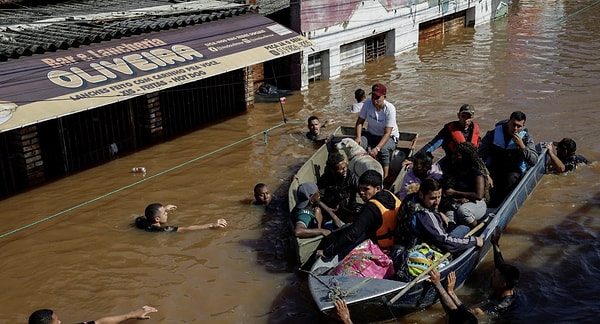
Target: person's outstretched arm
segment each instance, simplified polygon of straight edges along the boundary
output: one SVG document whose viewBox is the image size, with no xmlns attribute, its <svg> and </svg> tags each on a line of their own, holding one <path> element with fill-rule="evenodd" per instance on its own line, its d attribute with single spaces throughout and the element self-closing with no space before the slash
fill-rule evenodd
<svg viewBox="0 0 600 324">
<path fill-rule="evenodd" d="M 493 233 L 490 241 L 491 241 L 493 247 L 494 253 L 494 263 L 496 268 L 500 267 L 501 265 L 505 263 L 499 247 L 499 241 L 501 234 L 501 229 L 498 227 L 496 227 L 494 233 Z"/>
<path fill-rule="evenodd" d="M 558 157 L 554 151 L 553 144 L 554 143 L 550 142 L 546 144 L 546 146 L 549 157 L 549 162 L 555 172 L 560 173 L 565 172 L 566 168 L 564 164 Z"/>
<path fill-rule="evenodd" d="M 178 227 L 177 233 L 178 232 L 182 232 L 198 230 L 211 229 L 216 229 L 225 228 L 227 225 L 227 221 L 224 219 L 218 219 L 215 223 L 211 223 L 202 225 L 194 225 L 183 227 Z"/>
<path fill-rule="evenodd" d="M 143 306 L 138 309 L 125 314 L 103 317 L 94 321 L 97 324 L 116 324 L 131 319 L 150 319 L 149 313 L 157 312 L 158 310 L 156 308 L 149 306 Z"/>
<path fill-rule="evenodd" d="M 436 268 L 430 272 L 430 278 L 427 280 L 432 283 L 437 291 L 439 295 L 441 303 L 446 313 L 449 313 L 450 310 L 454 310 L 458 308 L 458 305 L 454 302 L 452 298 L 444 288 L 441 283 L 441 277 L 439 272 Z"/>
</svg>

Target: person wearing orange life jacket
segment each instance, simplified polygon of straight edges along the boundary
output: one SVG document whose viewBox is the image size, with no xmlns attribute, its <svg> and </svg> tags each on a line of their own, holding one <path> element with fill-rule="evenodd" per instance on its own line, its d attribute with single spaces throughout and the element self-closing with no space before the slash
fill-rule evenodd
<svg viewBox="0 0 600 324">
<path fill-rule="evenodd" d="M 457 114 L 458 120 L 445 124 L 444 126 L 433 139 L 421 148 L 418 152 L 429 152 L 431 153 L 441 146 L 445 152 L 447 157 L 452 157 L 455 148 L 458 144 L 469 141 L 478 149 L 481 138 L 479 125 L 473 121 L 475 112 L 473 104 L 463 104 L 459 109 Z M 443 172 L 446 166 L 442 165 L 442 170 Z"/>
<path fill-rule="evenodd" d="M 370 239 L 384 249 L 392 246 L 394 242 L 397 218 L 397 213 L 400 206 L 400 200 L 391 192 L 383 189 L 382 175 L 378 172 L 374 170 L 368 170 L 359 177 L 359 191 L 361 199 L 366 202 L 363 207 L 360 213 L 350 225 L 338 231 L 334 232 L 328 237 L 327 244 L 316 252 L 316 257 L 331 257 L 342 252 L 348 251 L 366 239 Z"/>
</svg>

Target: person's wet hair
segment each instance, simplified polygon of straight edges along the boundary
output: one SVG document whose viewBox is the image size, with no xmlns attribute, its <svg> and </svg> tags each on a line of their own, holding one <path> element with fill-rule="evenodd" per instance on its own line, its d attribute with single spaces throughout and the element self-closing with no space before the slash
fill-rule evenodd
<svg viewBox="0 0 600 324">
<path fill-rule="evenodd" d="M 518 121 L 526 121 L 526 117 L 525 113 L 524 113 L 520 111 L 515 111 L 511 113 L 510 118 Z"/>
<path fill-rule="evenodd" d="M 423 180 L 419 187 L 419 192 L 425 195 L 429 194 L 431 192 L 439 190 L 442 188 L 440 183 L 436 180 L 431 178 L 425 178 L 427 179 Z"/>
<path fill-rule="evenodd" d="M 576 143 L 573 139 L 569 138 L 564 138 L 558 143 L 557 147 L 562 148 L 564 148 L 567 152 L 568 154 L 572 154 L 576 152 Z"/>
<path fill-rule="evenodd" d="M 307 121 L 307 125 L 308 124 L 312 123 L 310 122 L 314 120 L 319 120 L 319 118 L 318 117 L 313 115 L 314 116 L 310 116 Z"/>
<path fill-rule="evenodd" d="M 265 183 L 258 183 L 254 186 L 254 190 L 253 188 L 254 193 L 255 193 L 259 190 L 267 186 Z"/>
<path fill-rule="evenodd" d="M 355 92 L 355 98 L 357 102 L 361 102 L 366 95 L 366 92 L 362 89 L 357 89 Z"/>
<path fill-rule="evenodd" d="M 144 216 L 140 216 L 135 219 L 135 223 L 137 228 L 143 229 L 149 227 L 147 226 L 151 224 L 154 222 L 154 218 L 160 215 L 160 208 L 164 206 L 163 205 L 159 203 L 152 203 L 146 207 L 144 214 Z"/>
<path fill-rule="evenodd" d="M 516 286 L 518 282 L 520 277 L 520 273 L 519 269 L 514 266 L 507 264 L 502 264 L 498 269 L 499 272 L 506 284 L 506 289 L 512 289 Z"/>
<path fill-rule="evenodd" d="M 367 170 L 360 176 L 358 182 L 362 185 L 369 185 L 375 187 L 380 186 L 380 188 L 383 184 L 383 176 L 378 172 L 374 170 Z"/>
<path fill-rule="evenodd" d="M 333 152 L 328 155 L 328 158 L 326 162 L 326 167 L 330 169 L 334 169 L 337 165 L 339 163 L 345 160 L 343 155 L 338 152 Z"/>
<path fill-rule="evenodd" d="M 52 316 L 54 313 L 52 310 L 48 309 L 43 309 L 35 311 L 31 314 L 28 320 L 28 324 L 51 324 L 52 322 Z"/>
<path fill-rule="evenodd" d="M 433 153 L 423 151 L 422 152 L 418 152 L 414 155 L 413 160 L 414 161 L 418 159 L 422 161 L 424 166 L 426 170 L 430 170 L 433 164 L 433 160 L 434 158 L 432 154 Z"/>
</svg>

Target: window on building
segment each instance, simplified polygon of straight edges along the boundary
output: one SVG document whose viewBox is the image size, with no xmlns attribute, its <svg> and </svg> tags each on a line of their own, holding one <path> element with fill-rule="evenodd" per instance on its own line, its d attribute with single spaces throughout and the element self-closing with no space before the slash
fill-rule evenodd
<svg viewBox="0 0 600 324">
<path fill-rule="evenodd" d="M 368 62 L 374 61 L 380 57 L 385 56 L 386 51 L 386 47 L 385 34 L 382 34 L 366 39 L 365 40 L 365 61 Z"/>
<path fill-rule="evenodd" d="M 313 82 L 321 79 L 322 70 L 321 53 L 317 53 L 309 55 L 308 60 L 308 76 L 309 82 Z"/>
</svg>

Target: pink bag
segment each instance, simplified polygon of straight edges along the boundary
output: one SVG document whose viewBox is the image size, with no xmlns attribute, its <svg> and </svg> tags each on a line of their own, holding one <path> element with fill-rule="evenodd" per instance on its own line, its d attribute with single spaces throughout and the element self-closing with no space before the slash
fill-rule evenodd
<svg viewBox="0 0 600 324">
<path fill-rule="evenodd" d="M 378 245 L 367 239 L 356 247 L 334 268 L 327 274 L 331 275 L 335 275 L 357 277 L 369 277 L 383 279 L 391 278 L 395 273 L 392 260 L 384 253 L 381 250 Z"/>
</svg>

